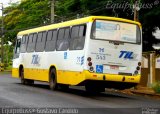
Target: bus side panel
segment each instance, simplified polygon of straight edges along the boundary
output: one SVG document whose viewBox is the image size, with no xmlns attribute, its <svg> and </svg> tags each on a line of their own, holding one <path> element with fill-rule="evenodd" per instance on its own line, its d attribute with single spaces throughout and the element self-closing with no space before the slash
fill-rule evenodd
<svg viewBox="0 0 160 114">
<path fill-rule="evenodd" d="M 12 68 L 12 77 L 17 78 L 19 78 L 19 69 L 17 68 Z"/>
<path fill-rule="evenodd" d="M 45 81 L 49 82 L 49 78 L 48 73 L 49 75 L 49 70 L 47 69 L 37 69 L 25 68 L 24 71 L 24 77 L 27 79 L 37 80 L 41 81 Z"/>
<path fill-rule="evenodd" d="M 49 53 L 47 56 L 47 60 L 51 60 L 46 62 L 48 62 L 47 65 L 54 64 L 55 64 L 57 69 L 56 68 L 57 72 L 57 82 L 63 84 L 75 85 L 79 83 L 83 80 L 84 80 L 84 75 L 80 73 L 83 72 L 85 60 L 84 54 L 84 50 L 76 50 L 72 51 L 60 51 Z"/>
<path fill-rule="evenodd" d="M 19 78 L 19 71 L 20 59 L 18 58 L 14 58 L 16 59 L 13 59 L 12 72 L 12 77 L 17 78 Z"/>
<path fill-rule="evenodd" d="M 85 76 L 83 72 L 79 72 L 65 71 L 58 71 L 58 75 L 57 79 L 58 83 L 64 84 L 75 85 L 79 84 L 80 83 L 85 80 Z"/>
<path fill-rule="evenodd" d="M 57 69 L 57 82 L 59 83 L 73 85 L 77 84 L 83 80 L 84 80 L 84 76 L 80 73 L 83 72 L 84 62 L 84 50 L 77 50 L 75 51 L 70 51 L 44 52 L 37 52 L 24 54 L 20 55 L 23 57 L 22 62 L 24 66 L 24 75 L 25 79 L 31 79 L 41 81 L 45 81 L 49 82 L 49 71 L 51 65 L 52 67 L 53 63 Z M 34 58 L 36 55 L 36 59 Z"/>
</svg>

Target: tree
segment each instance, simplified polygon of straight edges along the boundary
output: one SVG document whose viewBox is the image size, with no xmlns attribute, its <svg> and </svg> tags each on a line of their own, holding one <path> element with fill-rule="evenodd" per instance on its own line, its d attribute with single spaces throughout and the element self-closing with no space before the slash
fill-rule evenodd
<svg viewBox="0 0 160 114">
<path fill-rule="evenodd" d="M 146 8 L 142 8 L 140 11 L 140 22 L 142 23 L 143 29 L 143 51 L 152 51 L 154 50 L 152 46 L 154 45 L 152 44 L 155 44 L 160 43 L 160 40 L 156 39 L 153 35 L 152 33 L 155 32 L 156 28 L 159 27 L 160 29 L 160 6 L 157 0 L 143 0 L 142 3 L 143 4 L 148 5 L 148 9 L 146 6 Z"/>
<path fill-rule="evenodd" d="M 26 29 L 32 27 L 43 25 L 49 22 L 50 20 L 50 10 L 48 2 L 48 0 L 26 0 L 19 4 L 13 4 L 10 6 L 6 8 L 4 12 L 5 16 L 4 23 L 5 21 L 5 31 L 6 29 L 5 36 L 5 42 L 10 41 L 14 44 L 16 35 L 20 30 Z"/>
</svg>

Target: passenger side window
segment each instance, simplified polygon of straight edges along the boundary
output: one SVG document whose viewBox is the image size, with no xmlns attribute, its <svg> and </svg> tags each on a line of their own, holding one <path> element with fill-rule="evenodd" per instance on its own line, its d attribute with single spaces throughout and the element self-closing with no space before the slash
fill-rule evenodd
<svg viewBox="0 0 160 114">
<path fill-rule="evenodd" d="M 39 31 L 38 36 L 36 44 L 36 48 L 35 51 L 38 52 L 43 52 L 45 48 L 46 40 L 46 33 L 47 35 L 46 31 L 42 31 L 44 32 L 40 32 Z"/>
<path fill-rule="evenodd" d="M 20 51 L 21 53 L 25 53 L 26 51 L 27 44 L 28 40 L 28 35 L 23 35 L 21 44 Z"/>
<path fill-rule="evenodd" d="M 70 31 L 70 27 L 65 27 L 67 28 L 63 28 L 59 29 L 58 34 L 58 38 L 56 44 L 56 50 L 61 51 L 66 51 L 69 47 Z"/>
<path fill-rule="evenodd" d="M 37 38 L 37 33 L 33 33 L 29 35 L 28 44 L 27 48 L 27 52 L 34 52 L 35 50 L 35 46 Z"/>
<path fill-rule="evenodd" d="M 69 49 L 72 50 L 82 50 L 84 47 L 85 40 L 86 30 L 86 25 L 80 25 L 78 26 L 73 26 L 71 30 L 71 37 Z"/>
<path fill-rule="evenodd" d="M 54 51 L 56 47 L 57 34 L 57 30 L 52 30 L 48 31 L 46 44 L 45 51 Z"/>
</svg>

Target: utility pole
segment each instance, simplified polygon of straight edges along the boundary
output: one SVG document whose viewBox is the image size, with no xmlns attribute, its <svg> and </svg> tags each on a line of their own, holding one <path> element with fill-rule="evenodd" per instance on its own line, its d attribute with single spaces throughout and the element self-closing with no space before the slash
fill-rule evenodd
<svg viewBox="0 0 160 114">
<path fill-rule="evenodd" d="M 55 0 L 51 0 L 51 23 L 54 23 L 54 17 L 55 15 L 54 10 L 54 6 Z"/>
<path fill-rule="evenodd" d="M 2 23 L 1 28 L 1 63 L 3 63 L 3 44 L 4 32 L 4 26 L 3 13 L 3 3 L 0 3 L 2 6 L 1 11 L 2 9 L 2 21 L 1 25 Z"/>
<path fill-rule="evenodd" d="M 139 9 L 140 11 L 139 4 L 139 0 L 135 0 L 134 7 L 134 21 L 139 21 L 139 18 L 138 20 L 139 17 L 138 18 L 139 15 Z"/>
<path fill-rule="evenodd" d="M 148 86 L 150 86 L 156 81 L 155 76 L 155 71 L 156 67 L 155 69 L 156 65 L 156 59 L 155 52 L 150 52 L 149 55 L 149 75 Z"/>
</svg>

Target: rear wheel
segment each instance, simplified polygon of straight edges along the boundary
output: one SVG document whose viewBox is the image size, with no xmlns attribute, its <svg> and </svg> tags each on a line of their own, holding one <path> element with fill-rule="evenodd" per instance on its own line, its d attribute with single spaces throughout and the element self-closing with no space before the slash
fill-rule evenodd
<svg viewBox="0 0 160 114">
<path fill-rule="evenodd" d="M 49 85 L 51 90 L 56 90 L 57 88 L 57 80 L 56 71 L 53 67 L 50 71 L 49 81 Z"/>
</svg>

